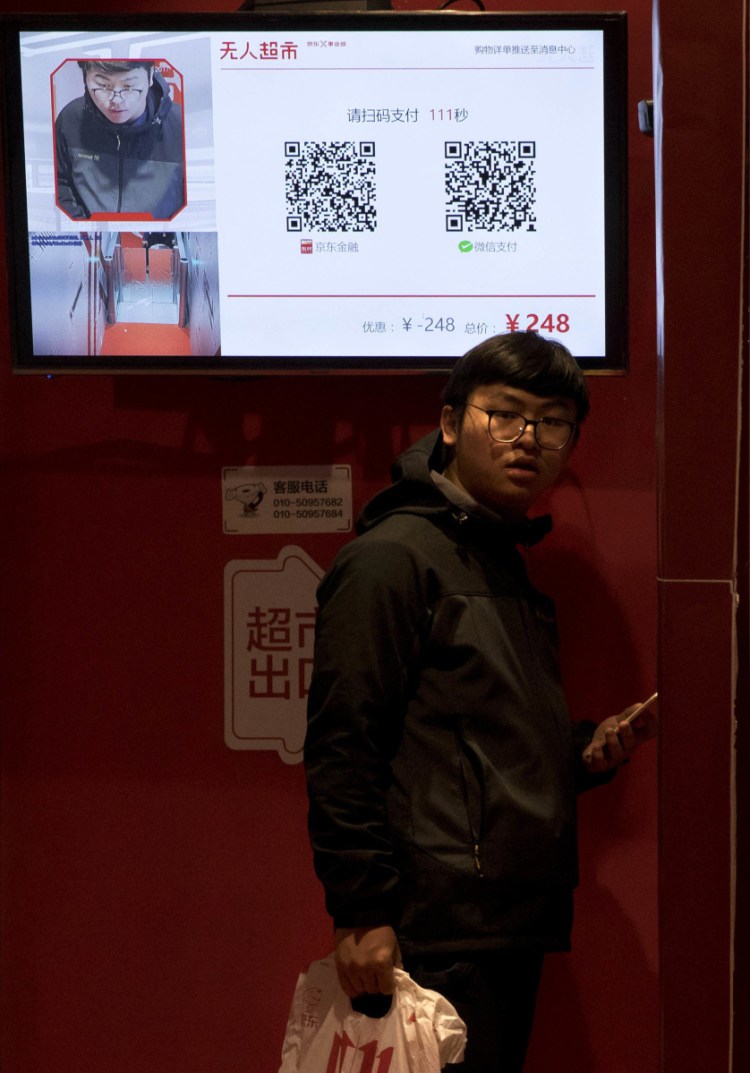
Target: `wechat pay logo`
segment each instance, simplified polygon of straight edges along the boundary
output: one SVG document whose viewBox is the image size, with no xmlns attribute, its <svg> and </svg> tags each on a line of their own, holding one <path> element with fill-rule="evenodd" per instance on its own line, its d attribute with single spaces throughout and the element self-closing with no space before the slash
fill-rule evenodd
<svg viewBox="0 0 750 1073">
<path fill-rule="evenodd" d="M 473 250 L 473 243 L 467 240 L 463 240 L 458 244 L 458 248 L 461 253 L 467 253 Z"/>
</svg>

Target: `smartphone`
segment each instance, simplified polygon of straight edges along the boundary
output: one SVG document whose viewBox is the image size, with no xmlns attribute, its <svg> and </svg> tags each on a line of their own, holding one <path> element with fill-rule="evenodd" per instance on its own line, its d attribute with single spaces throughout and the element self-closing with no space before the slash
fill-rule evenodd
<svg viewBox="0 0 750 1073">
<path fill-rule="evenodd" d="M 630 724 L 646 709 L 650 707 L 655 702 L 658 697 L 658 692 L 654 692 L 647 700 L 638 705 L 638 706 L 624 721 L 625 723 Z"/>
</svg>

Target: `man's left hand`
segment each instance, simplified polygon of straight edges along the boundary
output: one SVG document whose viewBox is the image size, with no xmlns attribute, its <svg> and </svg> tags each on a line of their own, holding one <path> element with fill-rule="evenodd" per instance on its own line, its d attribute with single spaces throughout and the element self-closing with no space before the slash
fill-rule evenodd
<svg viewBox="0 0 750 1073">
<path fill-rule="evenodd" d="M 597 728 L 590 743 L 583 751 L 583 759 L 587 769 L 595 773 L 602 773 L 617 767 L 629 759 L 641 744 L 656 737 L 657 729 L 657 715 L 650 709 L 643 709 L 631 723 L 627 722 L 628 718 L 640 705 L 634 704 L 624 710 L 620 715 L 610 717 L 602 721 Z"/>
</svg>

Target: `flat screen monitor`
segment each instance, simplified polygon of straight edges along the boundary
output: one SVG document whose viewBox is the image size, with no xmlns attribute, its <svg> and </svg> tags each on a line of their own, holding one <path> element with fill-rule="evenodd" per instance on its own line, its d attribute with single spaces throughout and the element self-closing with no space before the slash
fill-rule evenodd
<svg viewBox="0 0 750 1073">
<path fill-rule="evenodd" d="M 622 14 L 366 12 L 7 16 L 1 19 L 4 153 L 14 369 L 25 372 L 180 372 L 184 373 L 442 371 L 484 337 L 510 330 L 532 330 L 564 342 L 587 371 L 620 371 L 626 368 L 627 275 L 626 222 L 626 17 Z"/>
</svg>

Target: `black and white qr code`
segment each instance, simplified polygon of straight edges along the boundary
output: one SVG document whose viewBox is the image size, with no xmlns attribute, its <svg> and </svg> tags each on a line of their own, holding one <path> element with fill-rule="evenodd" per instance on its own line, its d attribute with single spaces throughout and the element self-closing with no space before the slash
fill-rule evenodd
<svg viewBox="0 0 750 1073">
<path fill-rule="evenodd" d="M 297 232 L 363 232 L 377 230 L 375 142 L 285 142 L 285 173 L 287 230 Z"/>
<path fill-rule="evenodd" d="M 473 142 L 451 141 L 445 143 L 446 230 L 451 231 L 536 231 L 536 178 L 535 169 L 536 143 L 532 141 L 481 141 Z"/>
</svg>

